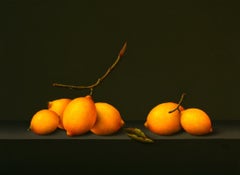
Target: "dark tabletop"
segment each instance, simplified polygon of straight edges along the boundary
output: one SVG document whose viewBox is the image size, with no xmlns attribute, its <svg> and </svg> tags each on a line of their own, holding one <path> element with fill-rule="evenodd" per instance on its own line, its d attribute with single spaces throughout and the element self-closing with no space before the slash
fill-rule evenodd
<svg viewBox="0 0 240 175">
<path fill-rule="evenodd" d="M 65 131 L 59 129 L 55 132 L 49 135 L 37 135 L 28 130 L 29 125 L 29 121 L 1 121 L 0 124 L 0 162 L 1 166 L 0 170 L 0 174 L 19 174 L 19 172 L 26 174 L 37 172 L 44 174 L 48 173 L 53 174 L 136 174 L 186 174 L 205 174 L 203 175 L 223 174 L 240 175 L 240 163 L 239 159 L 240 151 L 240 121 L 213 121 L 213 133 L 205 136 L 193 136 L 183 131 L 171 136 L 161 136 L 153 134 L 143 126 L 144 121 L 126 121 L 125 127 L 136 127 L 141 129 L 150 137 L 155 140 L 155 144 L 146 144 L 138 143 L 130 139 L 126 134 L 124 130 L 121 130 L 116 134 L 108 136 L 99 136 L 89 133 L 83 135 L 72 137 L 67 136 Z"/>
<path fill-rule="evenodd" d="M 72 139 L 95 140 L 131 140 L 126 134 L 124 130 L 120 130 L 120 131 L 112 135 L 106 136 L 98 136 L 91 133 L 90 132 L 83 135 L 71 137 L 67 136 L 64 130 L 58 129 L 53 133 L 48 135 L 37 135 L 32 132 L 28 130 L 29 125 L 29 121 L 0 121 L 0 140 L 13 140 L 44 139 L 42 140 L 49 139 Z M 144 121 L 128 121 L 124 127 L 136 127 L 140 129 L 145 132 L 145 134 L 155 140 L 174 140 L 209 139 L 240 139 L 240 121 L 213 121 L 213 133 L 208 135 L 200 136 L 194 136 L 182 131 L 176 134 L 169 136 L 160 136 L 152 133 L 143 126 Z"/>
</svg>

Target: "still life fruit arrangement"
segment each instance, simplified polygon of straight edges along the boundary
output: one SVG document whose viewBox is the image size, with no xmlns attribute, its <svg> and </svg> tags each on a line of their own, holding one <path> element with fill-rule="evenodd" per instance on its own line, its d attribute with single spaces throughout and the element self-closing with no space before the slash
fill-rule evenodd
<svg viewBox="0 0 240 175">
<path fill-rule="evenodd" d="M 132 127 L 125 127 L 125 122 L 121 115 L 119 110 L 114 106 L 106 102 L 95 102 L 92 96 L 94 87 L 98 86 L 109 74 L 119 61 L 126 51 L 127 43 L 125 42 L 118 55 L 116 60 L 98 80 L 91 85 L 85 86 L 77 86 L 54 83 L 53 86 L 74 89 L 88 89 L 91 91 L 88 95 L 77 97 L 73 99 L 67 98 L 61 98 L 49 101 L 47 107 L 38 111 L 32 116 L 29 127 L 29 130 L 38 135 L 47 135 L 54 132 L 58 129 L 65 130 L 67 136 L 78 136 L 90 132 L 96 135 L 103 135 L 105 136 L 115 134 L 122 128 L 130 138 L 137 141 L 147 143 L 152 143 L 155 141 L 147 136 L 141 129 Z M 142 125 L 151 132 L 157 135 L 162 135 L 166 136 L 176 134 L 182 130 L 192 135 L 205 135 L 213 132 L 211 119 L 206 112 L 198 108 L 184 108 L 181 104 L 186 93 L 183 93 L 178 103 L 172 102 L 164 102 L 157 105 L 151 109 L 146 117 L 146 121 Z"/>
</svg>

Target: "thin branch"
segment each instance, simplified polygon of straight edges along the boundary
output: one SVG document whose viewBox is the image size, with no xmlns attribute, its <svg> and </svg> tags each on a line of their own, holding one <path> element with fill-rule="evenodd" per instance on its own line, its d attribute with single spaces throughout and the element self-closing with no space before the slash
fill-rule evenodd
<svg viewBox="0 0 240 175">
<path fill-rule="evenodd" d="M 181 104 L 183 101 L 184 97 L 186 94 L 187 93 L 182 93 L 181 97 L 178 103 L 177 107 L 172 110 L 169 111 L 169 113 L 171 113 L 177 110 L 179 110 L 179 108 Z"/>
<path fill-rule="evenodd" d="M 58 87 L 68 88 L 73 89 L 90 89 L 90 95 L 92 95 L 93 89 L 95 87 L 99 85 L 110 73 L 115 67 L 121 58 L 124 54 L 126 50 L 127 44 L 127 42 L 125 42 L 118 55 L 117 59 L 115 61 L 107 70 L 100 78 L 98 78 L 96 82 L 90 85 L 82 85 L 78 86 L 74 85 L 69 85 L 57 83 L 53 83 L 53 86 Z"/>
</svg>

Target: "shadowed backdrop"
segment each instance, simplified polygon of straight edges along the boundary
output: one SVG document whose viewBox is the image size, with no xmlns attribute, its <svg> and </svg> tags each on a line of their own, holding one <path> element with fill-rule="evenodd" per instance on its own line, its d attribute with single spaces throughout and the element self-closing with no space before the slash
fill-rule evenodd
<svg viewBox="0 0 240 175">
<path fill-rule="evenodd" d="M 179 1 L 175 0 L 169 1 L 159 1 L 155 0 L 143 1 L 111 0 L 69 1 L 42 1 L 38 0 L 30 1 L 5 0 L 0 2 L 0 19 L 1 23 L 0 34 L 0 72 L 1 84 L 0 88 L 1 96 L 1 120 L 29 120 L 36 111 L 47 107 L 47 102 L 59 98 L 73 98 L 86 95 L 88 91 L 73 90 L 53 87 L 54 82 L 75 85 L 88 85 L 94 83 L 109 67 L 115 60 L 120 49 L 125 41 L 128 41 L 127 51 L 115 68 L 101 84 L 94 89 L 93 97 L 95 101 L 104 101 L 113 105 L 118 109 L 125 120 L 144 120 L 151 109 L 159 103 L 170 101 L 177 102 L 184 91 L 186 95 L 183 104 L 184 108 L 197 107 L 206 111 L 213 120 L 235 120 L 240 119 L 239 104 L 240 94 L 239 96 L 240 54 L 239 50 L 240 42 L 240 26 L 239 22 L 240 12 L 237 5 L 229 1 Z"/>
</svg>

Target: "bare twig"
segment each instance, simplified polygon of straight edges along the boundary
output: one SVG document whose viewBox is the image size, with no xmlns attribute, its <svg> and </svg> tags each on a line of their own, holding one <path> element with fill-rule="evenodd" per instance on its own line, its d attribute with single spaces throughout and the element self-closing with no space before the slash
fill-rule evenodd
<svg viewBox="0 0 240 175">
<path fill-rule="evenodd" d="M 181 97 L 178 103 L 177 107 L 170 111 L 168 112 L 171 113 L 175 111 L 180 109 L 178 108 L 180 107 L 185 95 L 186 95 L 186 93 L 182 93 Z"/>
<path fill-rule="evenodd" d="M 127 44 L 127 42 L 125 42 L 118 55 L 116 60 L 115 61 L 107 70 L 100 78 L 98 78 L 96 82 L 90 85 L 77 85 L 79 86 L 73 85 L 69 85 L 57 83 L 53 83 L 53 86 L 58 87 L 68 88 L 73 89 L 88 89 L 90 90 L 90 94 L 91 96 L 94 88 L 94 87 L 98 86 L 109 74 L 114 68 L 116 66 L 120 59 L 124 54 L 126 50 Z"/>
</svg>

